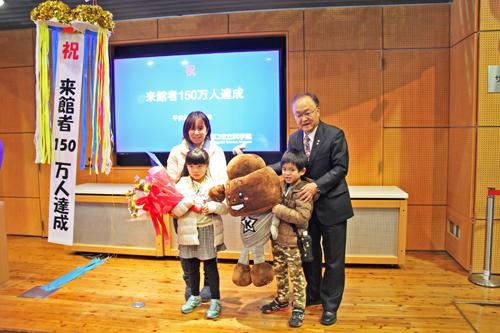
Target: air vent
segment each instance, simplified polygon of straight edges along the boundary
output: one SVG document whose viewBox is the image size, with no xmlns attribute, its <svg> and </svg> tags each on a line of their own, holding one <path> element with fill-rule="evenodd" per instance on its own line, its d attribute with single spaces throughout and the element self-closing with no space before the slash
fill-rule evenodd
<svg viewBox="0 0 500 333">
<path fill-rule="evenodd" d="M 449 224 L 448 232 L 452 235 L 458 239 L 462 238 L 461 237 L 461 230 L 459 226 L 453 222 L 449 220 L 448 221 L 448 226 Z"/>
</svg>

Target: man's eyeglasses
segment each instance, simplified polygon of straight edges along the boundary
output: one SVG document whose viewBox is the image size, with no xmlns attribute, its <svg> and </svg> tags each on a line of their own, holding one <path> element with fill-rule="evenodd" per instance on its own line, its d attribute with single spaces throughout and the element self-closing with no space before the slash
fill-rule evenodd
<svg viewBox="0 0 500 333">
<path fill-rule="evenodd" d="M 300 119 L 302 119 L 304 117 L 309 118 L 316 112 L 317 108 L 317 106 L 314 110 L 310 110 L 302 113 L 296 113 L 294 114 L 295 118 Z"/>
</svg>

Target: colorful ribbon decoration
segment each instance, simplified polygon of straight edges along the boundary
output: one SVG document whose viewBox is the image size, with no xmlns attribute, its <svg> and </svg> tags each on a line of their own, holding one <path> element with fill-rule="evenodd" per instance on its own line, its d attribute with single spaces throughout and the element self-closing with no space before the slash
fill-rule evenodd
<svg viewBox="0 0 500 333">
<path fill-rule="evenodd" d="M 92 138 L 92 146 L 91 159 L 93 168 L 96 173 L 103 172 L 109 173 L 112 163 L 111 155 L 112 147 L 111 120 L 109 98 L 109 69 L 108 46 L 108 33 L 106 29 L 100 28 L 98 30 L 94 66 L 94 75 L 92 79 L 93 83 L 91 97 L 92 109 L 92 127 L 93 131 Z"/>
<path fill-rule="evenodd" d="M 57 50 L 59 38 L 59 35 L 62 29 L 58 27 L 55 27 L 49 26 L 51 33 L 50 38 L 51 36 L 51 44 L 52 64 L 52 72 L 55 77 L 57 66 Z M 53 80 L 52 85 L 53 83 L 53 91 L 57 90 L 56 89 L 56 84 L 57 84 L 56 80 Z"/>
<path fill-rule="evenodd" d="M 49 68 L 48 56 L 49 54 L 49 30 L 46 24 L 38 21 L 36 31 L 37 35 L 36 42 L 36 126 L 34 139 L 36 147 L 36 154 L 35 163 L 50 163 L 52 159 L 52 141 L 49 103 L 50 99 Z"/>
<path fill-rule="evenodd" d="M 4 153 L 4 149 L 3 142 L 0 138 L 0 168 L 1 170 L 3 159 Z"/>
<path fill-rule="evenodd" d="M 42 286 L 41 285 L 41 289 L 45 291 L 52 291 L 58 289 L 63 285 L 80 276 L 93 269 L 106 262 L 104 260 L 97 258 L 93 258 L 89 263 L 84 266 L 78 267 L 72 271 L 52 281 L 46 285 Z"/>
<path fill-rule="evenodd" d="M 91 31 L 87 30 L 84 33 L 84 50 L 83 69 L 82 92 L 81 100 L 82 102 L 82 110 L 87 110 L 88 71 L 89 58 L 93 58 L 92 45 L 95 39 L 95 33 Z M 86 139 L 87 137 L 86 112 L 81 112 L 81 122 L 80 124 L 81 128 L 80 134 L 82 139 L 81 141 L 80 162 L 80 169 L 84 169 L 86 160 Z"/>
<path fill-rule="evenodd" d="M 92 125 L 91 161 L 90 172 L 100 173 L 104 172 L 108 175 L 112 166 L 112 138 L 109 81 L 109 60 L 108 51 L 109 37 L 114 26 L 111 13 L 104 10 L 94 2 L 92 5 L 80 5 L 72 10 L 61 1 L 52 1 L 48 0 L 40 3 L 31 13 L 31 19 L 37 24 L 36 49 L 36 128 L 34 140 L 36 147 L 36 163 L 52 163 L 54 155 L 51 130 L 50 101 L 52 97 L 50 83 L 51 77 L 55 86 L 54 78 L 57 70 L 57 50 L 59 34 L 69 29 L 81 32 L 85 34 L 83 50 L 84 63 L 82 95 L 82 120 L 80 164 L 80 168 L 84 168 L 86 160 L 87 118 L 87 102 L 89 102 Z M 49 71 L 49 57 L 51 57 L 52 67 Z M 86 98 L 89 89 L 89 99 Z"/>
</svg>

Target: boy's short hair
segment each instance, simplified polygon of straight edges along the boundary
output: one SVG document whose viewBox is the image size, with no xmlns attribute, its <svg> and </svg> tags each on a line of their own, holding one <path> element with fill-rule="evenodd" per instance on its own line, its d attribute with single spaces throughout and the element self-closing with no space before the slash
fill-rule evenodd
<svg viewBox="0 0 500 333">
<path fill-rule="evenodd" d="M 294 149 L 290 150 L 287 150 L 284 154 L 281 159 L 280 165 L 282 166 L 287 163 L 290 163 L 296 166 L 299 171 L 307 167 L 308 159 L 306 155 L 303 151 L 299 150 L 295 150 Z"/>
</svg>

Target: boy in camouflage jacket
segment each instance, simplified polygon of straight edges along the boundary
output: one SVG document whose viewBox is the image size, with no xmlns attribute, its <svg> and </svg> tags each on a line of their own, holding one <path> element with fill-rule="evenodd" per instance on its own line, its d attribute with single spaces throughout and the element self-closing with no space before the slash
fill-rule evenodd
<svg viewBox="0 0 500 333">
<path fill-rule="evenodd" d="M 273 266 L 277 282 L 277 297 L 270 303 L 265 305 L 260 309 L 264 313 L 271 313 L 289 308 L 289 287 L 288 274 L 293 286 L 293 311 L 288 323 L 290 327 L 299 327 L 303 324 L 306 298 L 306 284 L 302 269 L 301 255 L 297 243 L 298 239 L 297 232 L 300 234 L 307 229 L 313 206 L 312 201 L 305 202 L 299 199 L 299 191 L 307 182 L 300 178 L 306 173 L 307 156 L 301 151 L 286 151 L 281 160 L 283 180 L 281 181 L 282 197 L 282 203 L 274 206 L 272 211 L 281 221 L 273 233 L 273 253 L 274 261 Z"/>
</svg>

